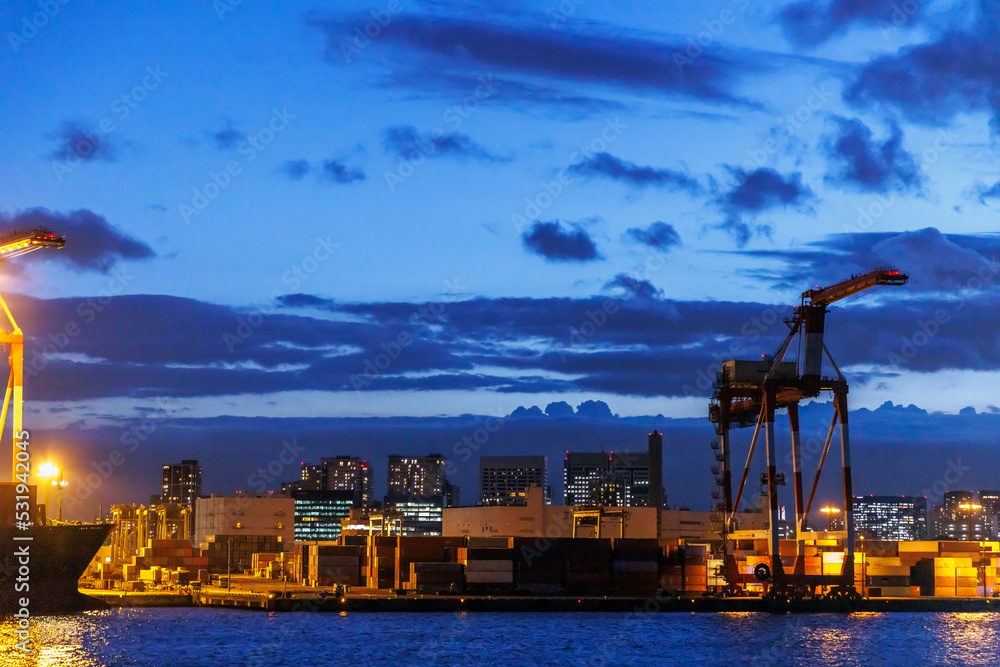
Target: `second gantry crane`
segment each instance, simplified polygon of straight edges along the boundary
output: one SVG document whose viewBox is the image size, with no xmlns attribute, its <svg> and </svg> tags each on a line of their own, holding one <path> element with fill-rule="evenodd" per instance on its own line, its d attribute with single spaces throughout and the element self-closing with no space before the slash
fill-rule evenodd
<svg viewBox="0 0 1000 667">
<path fill-rule="evenodd" d="M 748 580 L 737 570 L 735 558 L 729 554 L 727 536 L 733 528 L 760 431 L 764 429 L 767 469 L 762 484 L 766 484 L 769 516 L 769 543 L 770 567 L 762 562 L 755 570 L 755 577 L 770 584 L 770 595 L 781 598 L 820 586 L 831 586 L 830 596 L 836 598 L 858 598 L 854 585 L 854 531 L 847 398 L 848 384 L 825 344 L 824 336 L 827 307 L 833 303 L 878 285 L 904 285 L 909 277 L 895 269 L 881 268 L 823 288 L 818 287 L 802 293 L 801 303 L 787 322 L 790 332 L 775 354 L 760 361 L 726 360 L 717 376 L 708 417 L 715 424 L 718 440 L 713 444 L 721 467 L 716 478 L 721 490 L 718 510 L 723 516 L 723 539 L 725 547 L 725 575 L 731 591 L 737 590 Z M 838 423 L 840 428 L 845 521 L 845 554 L 841 575 L 805 575 L 803 535 L 822 469 Z M 774 416 L 777 409 L 787 408 L 791 433 L 791 457 L 795 503 L 796 556 L 792 572 L 786 572 L 780 557 L 778 486 L 784 483 L 776 465 Z M 834 412 L 808 498 L 803 503 L 802 472 L 803 463 L 800 448 L 798 402 L 815 397 L 824 391 L 832 391 Z M 746 463 L 734 499 L 732 486 L 730 428 L 755 426 Z M 801 352 L 794 362 L 784 360 L 795 339 Z M 823 356 L 829 359 L 835 377 L 822 376 Z"/>
<path fill-rule="evenodd" d="M 4 433 L 7 413 L 10 407 L 12 414 L 13 443 L 12 448 L 12 481 L 17 481 L 18 469 L 19 435 L 22 431 L 23 375 L 23 352 L 24 336 L 1 294 L 0 304 L 9 324 L 9 328 L 0 321 L 0 345 L 8 346 L 10 373 L 0 417 L 0 434 Z M 33 230 L 21 231 L 9 231 L 0 236 L 0 260 L 21 255 L 45 248 L 62 249 L 65 244 L 65 237 L 43 228 L 38 228 Z"/>
</svg>

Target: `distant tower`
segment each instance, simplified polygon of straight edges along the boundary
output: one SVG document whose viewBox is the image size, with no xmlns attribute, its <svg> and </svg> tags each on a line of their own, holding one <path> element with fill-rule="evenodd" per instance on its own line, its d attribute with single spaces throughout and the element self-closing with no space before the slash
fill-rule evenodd
<svg viewBox="0 0 1000 667">
<path fill-rule="evenodd" d="M 657 509 L 657 536 L 659 536 L 660 520 L 660 514 L 663 504 L 662 453 L 662 434 L 655 430 L 648 436 L 649 470 L 649 506 Z"/>
<path fill-rule="evenodd" d="M 160 502 L 164 504 L 178 504 L 194 510 L 196 500 L 201 494 L 201 488 L 202 468 L 197 460 L 183 460 L 180 464 L 162 465 L 162 484 L 160 498 Z"/>
</svg>

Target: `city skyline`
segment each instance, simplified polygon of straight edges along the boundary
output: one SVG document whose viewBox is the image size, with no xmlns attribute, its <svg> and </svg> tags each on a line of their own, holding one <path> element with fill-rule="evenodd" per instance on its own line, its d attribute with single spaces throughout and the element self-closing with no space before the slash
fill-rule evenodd
<svg viewBox="0 0 1000 667">
<path fill-rule="evenodd" d="M 39 452 L 64 466 L 70 495 L 89 492 L 71 516 L 91 516 L 102 496 L 132 498 L 140 458 L 219 460 L 247 445 L 251 460 L 301 459 L 291 450 L 378 427 L 382 418 L 420 451 L 441 451 L 517 410 L 563 403 L 613 429 L 618 414 L 685 444 L 675 461 L 695 481 L 703 469 L 699 429 L 720 360 L 774 353 L 802 291 L 889 264 L 909 274 L 909 284 L 833 306 L 827 328 L 829 347 L 851 385 L 850 408 L 878 413 L 888 402 L 926 412 L 899 415 L 894 442 L 881 432 L 856 431 L 857 460 L 903 459 L 917 446 L 931 463 L 890 467 L 889 486 L 933 487 L 956 461 L 977 460 L 998 406 L 985 390 L 997 381 L 995 214 L 1000 181 L 993 145 L 998 121 L 991 66 L 999 62 L 996 6 L 983 0 L 901 10 L 890 2 L 856 6 L 728 0 L 667 5 L 517 2 L 369 4 L 354 1 L 251 8 L 242 4 L 84 7 L 6 2 L 1 107 L 13 130 L 0 163 L 0 228 L 45 226 L 67 236 L 66 248 L 3 263 L 4 293 L 26 335 L 26 420 Z M 250 465 L 235 465 L 219 486 L 248 489 L 260 479 Z M 486 447 L 507 451 L 508 418 Z M 683 503 L 701 502 L 694 481 L 678 488 Z M 450 419 L 435 443 L 416 432 Z M 565 450 L 577 435 L 566 432 L 544 452 Z M 358 455 L 383 456 L 383 444 L 363 442 Z M 115 36 L 81 45 L 82 34 Z M 983 71 L 957 65 L 974 57 Z M 541 424 L 532 437 L 552 436 Z"/>
</svg>

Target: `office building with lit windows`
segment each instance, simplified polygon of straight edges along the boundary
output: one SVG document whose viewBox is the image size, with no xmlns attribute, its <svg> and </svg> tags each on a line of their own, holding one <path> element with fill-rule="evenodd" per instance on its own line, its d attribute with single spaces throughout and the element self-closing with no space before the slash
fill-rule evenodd
<svg viewBox="0 0 1000 667">
<path fill-rule="evenodd" d="M 971 540 L 976 541 L 993 540 L 997 539 L 997 516 L 981 503 L 976 501 L 972 492 L 966 491 L 948 491 L 944 496 L 942 505 L 934 508 L 931 517 L 931 539 L 950 540 Z"/>
<path fill-rule="evenodd" d="M 987 513 L 997 516 L 1000 512 L 1000 490 L 979 490 L 979 503 Z"/>
<path fill-rule="evenodd" d="M 388 459 L 387 482 L 389 495 L 410 495 L 423 496 L 444 495 L 446 486 L 445 463 L 444 457 L 440 454 L 431 454 L 421 457 L 390 455 Z"/>
<path fill-rule="evenodd" d="M 564 463 L 563 488 L 564 492 L 564 505 L 570 506 L 590 504 L 596 502 L 595 494 L 599 493 L 599 489 L 605 482 L 608 474 L 610 463 L 609 455 L 604 452 L 566 452 Z"/>
<path fill-rule="evenodd" d="M 162 466 L 162 483 L 159 501 L 162 504 L 175 504 L 194 509 L 196 499 L 201 495 L 202 469 L 197 460 L 183 460 L 180 464 L 166 465 Z"/>
<path fill-rule="evenodd" d="M 545 492 L 546 504 L 551 503 L 551 491 L 547 484 L 545 456 L 481 456 L 480 461 L 480 505 L 524 505 L 526 501 L 526 492 L 529 487 L 536 486 L 543 488 Z"/>
<path fill-rule="evenodd" d="M 351 491 L 354 495 L 355 506 L 359 508 L 371 508 L 374 498 L 373 469 L 369 461 L 357 457 L 345 456 L 338 456 L 331 458 L 322 458 L 321 462 L 324 470 L 324 484 L 323 489 L 329 491 Z"/>
<path fill-rule="evenodd" d="M 296 489 L 315 491 L 323 490 L 325 487 L 325 467 L 321 465 L 302 463 L 300 479 L 292 487 Z"/>
<path fill-rule="evenodd" d="M 370 463 L 366 460 L 349 456 L 324 457 L 319 464 L 302 463 L 301 467 L 300 480 L 282 484 L 282 491 L 286 496 L 298 490 L 307 491 L 349 491 L 353 493 L 355 508 L 370 508 L 374 499 L 373 480 L 373 471 Z"/>
<path fill-rule="evenodd" d="M 294 537 L 296 541 L 332 541 L 340 538 L 342 519 L 349 516 L 355 505 L 355 493 L 350 490 L 323 490 L 317 491 L 300 489 L 292 491 L 290 495 L 294 502 Z"/>
<path fill-rule="evenodd" d="M 852 503 L 856 534 L 867 539 L 878 540 L 914 541 L 927 539 L 928 530 L 927 515 L 927 502 L 925 498 L 913 496 L 855 496 Z"/>
<path fill-rule="evenodd" d="M 644 507 L 649 506 L 650 483 L 650 456 L 648 452 L 633 452 L 621 451 L 612 453 L 610 459 L 610 474 L 618 486 L 619 494 L 614 500 L 613 505 L 623 507 Z"/>
<path fill-rule="evenodd" d="M 401 526 L 402 534 L 406 536 L 442 536 L 442 527 L 443 513 L 446 503 L 444 495 L 434 495 L 420 496 L 412 494 L 390 494 L 384 497 L 383 509 L 401 513 Z"/>
<path fill-rule="evenodd" d="M 567 452 L 564 461 L 564 504 L 569 506 L 594 504 L 621 507 L 649 506 L 650 458 L 648 452 Z"/>
</svg>

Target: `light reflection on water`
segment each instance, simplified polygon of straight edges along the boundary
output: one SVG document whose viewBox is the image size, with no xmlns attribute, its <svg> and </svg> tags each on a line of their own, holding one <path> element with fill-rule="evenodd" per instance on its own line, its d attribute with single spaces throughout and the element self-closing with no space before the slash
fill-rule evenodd
<svg viewBox="0 0 1000 667">
<path fill-rule="evenodd" d="M 536 613 L 502 614 L 283 614 L 190 608 L 186 609 L 128 609 L 32 619 L 34 653 L 28 658 L 12 650 L 17 639 L 11 620 L 0 623 L 0 666 L 60 667 L 241 665 L 256 667 L 287 664 L 410 665 L 446 664 L 644 665 L 685 664 L 774 666 L 811 665 L 1000 665 L 1000 613 L 881 613 L 776 615 L 756 613 L 688 614 Z"/>
</svg>

